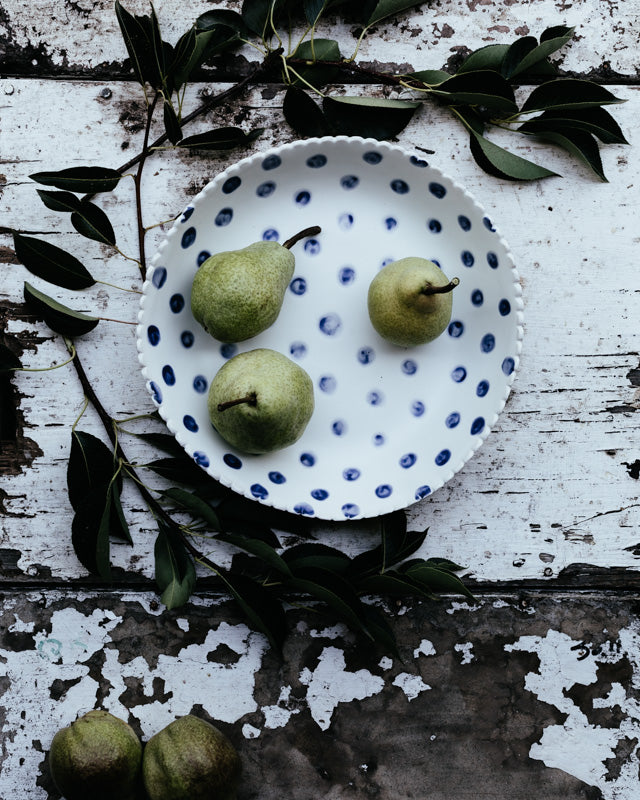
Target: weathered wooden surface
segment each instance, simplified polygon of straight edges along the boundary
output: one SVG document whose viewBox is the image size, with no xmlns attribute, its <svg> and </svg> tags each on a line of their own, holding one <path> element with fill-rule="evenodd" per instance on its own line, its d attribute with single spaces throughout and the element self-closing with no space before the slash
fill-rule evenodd
<svg viewBox="0 0 640 800">
<path fill-rule="evenodd" d="M 381 797 L 531 797 L 569 797 L 634 800 L 638 793 L 638 675 L 640 655 L 637 608 L 625 591 L 637 589 L 640 551 L 640 347 L 638 278 L 638 3 L 442 1 L 406 13 L 397 23 L 383 23 L 363 45 L 358 59 L 375 67 L 440 68 L 468 49 L 561 24 L 576 24 L 577 38 L 558 59 L 566 73 L 597 76 L 628 103 L 612 108 L 632 146 L 602 148 L 609 184 L 602 184 L 563 154 L 522 140 L 510 144 L 516 153 L 540 160 L 568 177 L 525 186 L 487 177 L 469 158 L 465 134 L 446 113 L 427 104 L 398 139 L 403 146 L 420 152 L 478 196 L 511 246 L 523 282 L 525 338 L 520 370 L 506 408 L 481 450 L 448 485 L 407 511 L 411 529 L 430 528 L 424 553 L 452 558 L 468 566 L 468 577 L 481 587 L 477 608 L 449 601 L 438 607 L 415 605 L 391 609 L 405 663 L 366 651 L 340 628 L 297 611 L 288 613 L 295 629 L 279 665 L 261 637 L 248 631 L 232 606 L 203 596 L 182 612 L 164 613 L 152 593 L 154 523 L 132 488 L 122 498 L 136 546 L 113 545 L 114 564 L 129 573 L 119 593 L 88 580 L 72 551 L 65 478 L 71 428 L 84 402 L 73 369 L 17 374 L 0 389 L 0 573 L 6 585 L 0 617 L 0 797 L 54 798 L 44 756 L 55 729 L 98 705 L 130 720 L 146 738 L 175 716 L 193 711 L 219 722 L 240 748 L 247 773 L 240 798 Z M 80 164 L 119 165 L 138 150 L 144 114 L 138 85 L 122 80 L 124 52 L 111 2 L 37 3 L 6 0 L 0 10 L 1 98 L 0 198 L 3 226 L 46 238 L 74 252 L 100 280 L 138 290 L 136 266 L 71 232 L 65 217 L 44 209 L 28 174 Z M 281 116 L 283 87 L 273 83 L 253 87 L 241 101 L 195 123 L 189 133 L 223 123 L 268 129 L 250 149 L 204 159 L 164 151 L 148 163 L 144 187 L 146 224 L 170 219 L 221 169 L 243 155 L 294 138 Z M 137 367 L 134 326 L 103 323 L 77 345 L 92 383 L 110 413 L 121 419 L 153 409 Z M 13 262 L 10 235 L 0 235 L 0 339 L 21 354 L 25 367 L 45 367 L 67 360 L 65 345 L 27 311 L 21 298 L 24 279 L 78 308 L 78 296 L 46 286 Z M 139 296 L 98 284 L 83 294 L 83 309 L 134 323 Z M 123 182 L 113 196 L 102 197 L 124 253 L 136 253 L 132 182 Z M 374 541 L 371 523 L 317 528 L 317 538 L 355 552 Z M 175 39 L 209 3 L 180 4 L 167 0 L 155 5 L 168 39 Z M 243 74 L 255 56 L 247 49 L 226 59 L 219 78 Z M 356 30 L 336 17 L 323 31 L 350 51 Z M 188 89 L 187 112 L 206 93 L 229 86 L 200 82 Z M 122 440 L 129 458 L 142 462 L 150 454 L 131 436 Z M 403 97 L 375 83 L 347 90 Z M 89 409 L 81 427 L 103 437 L 99 421 Z M 164 234 L 160 227 L 149 234 L 149 252 Z M 144 14 L 147 4 L 137 0 L 126 7 Z M 494 585 L 506 594 L 487 595 Z"/>
</svg>

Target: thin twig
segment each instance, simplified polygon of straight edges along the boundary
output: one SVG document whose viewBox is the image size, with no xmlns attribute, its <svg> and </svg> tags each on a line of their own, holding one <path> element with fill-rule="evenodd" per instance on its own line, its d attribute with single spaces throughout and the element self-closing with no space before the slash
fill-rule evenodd
<svg viewBox="0 0 640 800">
<path fill-rule="evenodd" d="M 147 118 L 146 122 L 142 149 L 138 163 L 138 168 L 134 177 L 136 210 L 138 229 L 139 261 L 139 269 L 143 281 L 146 276 L 145 235 L 145 230 L 142 217 L 142 208 L 141 185 L 143 168 L 150 151 L 148 145 L 151 126 L 154 112 L 160 93 L 156 92 L 152 101 L 147 110 Z"/>
</svg>

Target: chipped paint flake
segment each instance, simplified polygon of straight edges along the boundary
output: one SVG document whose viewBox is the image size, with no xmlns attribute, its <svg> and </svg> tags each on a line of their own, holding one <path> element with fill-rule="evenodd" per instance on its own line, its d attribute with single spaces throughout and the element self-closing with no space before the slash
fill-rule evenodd
<svg viewBox="0 0 640 800">
<path fill-rule="evenodd" d="M 399 673 L 393 681 L 393 685 L 399 687 L 405 694 L 409 702 L 410 701 L 418 697 L 422 692 L 430 690 L 432 687 L 422 681 L 420 676 L 407 673 Z"/>
<path fill-rule="evenodd" d="M 420 655 L 428 656 L 437 654 L 435 648 L 432 642 L 427 639 L 423 639 L 418 647 L 414 649 L 413 654 L 414 658 L 418 658 Z"/>
<path fill-rule="evenodd" d="M 454 645 L 454 651 L 461 653 L 461 664 L 464 665 L 471 663 L 475 658 L 472 652 L 473 648 L 473 643 L 468 642 Z"/>
<path fill-rule="evenodd" d="M 279 699 L 277 705 L 263 706 L 261 709 L 264 715 L 266 728 L 273 729 L 284 727 L 288 722 L 291 716 L 300 712 L 300 709 L 291 706 L 291 692 L 292 690 L 290 686 L 285 686 L 281 688 Z"/>
</svg>

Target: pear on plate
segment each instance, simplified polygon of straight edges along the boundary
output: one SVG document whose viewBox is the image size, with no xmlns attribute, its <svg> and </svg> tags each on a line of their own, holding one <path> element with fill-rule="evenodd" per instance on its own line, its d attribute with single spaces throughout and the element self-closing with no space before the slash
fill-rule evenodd
<svg viewBox="0 0 640 800">
<path fill-rule="evenodd" d="M 452 307 L 452 290 L 460 283 L 458 278 L 449 279 L 435 263 L 420 257 L 407 257 L 388 264 L 376 274 L 369 287 L 367 300 L 369 317 L 374 328 L 387 341 L 402 347 L 412 347 L 433 341 L 446 329 L 451 319 Z"/>
<path fill-rule="evenodd" d="M 259 241 L 240 249 L 218 253 L 207 258 L 196 273 L 191 290 L 191 308 L 194 318 L 218 341 L 230 343 L 243 341 L 257 335 L 272 325 L 279 315 L 287 288 L 294 272 L 295 258 L 290 248 L 304 237 L 316 235 L 321 229 L 315 226 L 302 231 L 281 244 L 274 241 Z"/>
<path fill-rule="evenodd" d="M 269 348 L 257 348 L 234 356 L 221 367 L 212 380 L 208 396 L 208 413 L 213 426 L 226 441 L 237 449 L 250 454 L 268 453 L 291 445 L 301 437 L 312 415 L 314 408 L 313 383 L 306 371 L 283 354 Z"/>
</svg>

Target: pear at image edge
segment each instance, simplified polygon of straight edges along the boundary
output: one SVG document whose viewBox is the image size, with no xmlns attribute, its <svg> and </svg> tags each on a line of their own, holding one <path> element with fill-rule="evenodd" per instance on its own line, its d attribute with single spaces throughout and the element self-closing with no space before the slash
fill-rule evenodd
<svg viewBox="0 0 640 800">
<path fill-rule="evenodd" d="M 303 434 L 312 416 L 315 405 L 313 382 L 305 370 L 282 353 L 268 348 L 257 348 L 237 355 L 225 362 L 213 378 L 208 395 L 208 409 L 210 421 L 221 437 L 238 450 L 251 454 L 263 454 L 282 449 L 296 442 Z"/>
<path fill-rule="evenodd" d="M 443 333 L 451 321 L 453 299 L 452 292 L 459 283 L 459 278 L 454 278 L 450 281 L 438 265 L 426 259 L 414 256 L 405 258 L 389 263 L 378 272 L 370 283 L 367 298 L 367 305 L 370 321 L 380 336 L 391 343 L 401 347 L 411 347 L 431 342 Z"/>
</svg>

